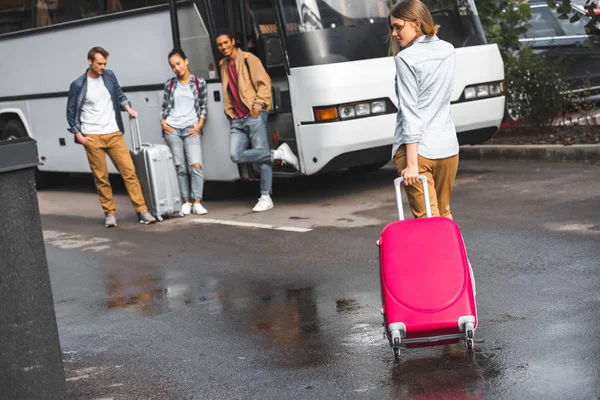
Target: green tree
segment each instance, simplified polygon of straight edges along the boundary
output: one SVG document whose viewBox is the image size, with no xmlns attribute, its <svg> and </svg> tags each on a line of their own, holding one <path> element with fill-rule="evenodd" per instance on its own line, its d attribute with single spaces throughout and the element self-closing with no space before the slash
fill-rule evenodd
<svg viewBox="0 0 600 400">
<path fill-rule="evenodd" d="M 516 0 L 504 0 L 500 1 L 490 0 L 481 0 L 477 2 L 477 7 L 482 25 L 484 28 L 488 42 L 497 44 L 505 60 L 513 56 L 515 52 L 520 49 L 519 40 L 519 36 L 527 31 L 528 25 L 527 24 L 531 16 L 530 6 L 527 2 Z"/>
<path fill-rule="evenodd" d="M 586 13 L 590 20 L 586 26 L 586 30 L 588 34 L 598 33 L 600 29 L 600 12 L 598 3 L 591 0 L 587 0 L 584 6 Z M 547 2 L 549 7 L 557 10 L 558 18 L 564 20 L 569 19 L 572 23 L 580 20 L 581 18 L 579 13 L 571 13 L 571 0 L 563 0 L 558 5 L 555 1 L 549 0 Z M 587 46 L 596 48 L 600 47 L 600 35 L 595 34 L 591 39 L 585 42 Z"/>
<path fill-rule="evenodd" d="M 562 113 L 569 104 L 569 97 L 567 87 L 562 77 L 562 71 L 565 60 L 550 60 L 543 57 L 534 57 L 531 48 L 520 44 L 519 37 L 529 29 L 528 22 L 531 17 L 531 8 L 527 2 L 519 0 L 503 0 L 499 2 L 492 0 L 479 0 L 477 6 L 488 42 L 497 44 L 501 52 L 505 65 L 505 84 L 507 107 L 510 117 L 518 118 L 523 122 L 539 130 L 552 124 L 556 117 Z"/>
</svg>

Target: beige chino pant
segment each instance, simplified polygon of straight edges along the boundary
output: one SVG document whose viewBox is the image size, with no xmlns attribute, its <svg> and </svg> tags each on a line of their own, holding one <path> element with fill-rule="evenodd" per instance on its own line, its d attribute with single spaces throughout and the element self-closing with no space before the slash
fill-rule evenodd
<svg viewBox="0 0 600 400">
<path fill-rule="evenodd" d="M 428 159 L 418 155 L 418 164 L 419 174 L 427 177 L 429 195 L 431 206 L 432 216 L 441 216 L 452 218 L 450 210 L 450 202 L 452 194 L 452 190 L 458 168 L 459 156 L 458 155 L 442 159 Z M 415 218 L 422 218 L 426 217 L 425 203 L 423 197 L 423 189 L 420 181 L 415 184 L 405 187 L 410 208 Z M 407 166 L 406 151 L 406 145 L 401 145 L 394 157 L 394 161 L 399 175 Z"/>
<path fill-rule="evenodd" d="M 94 142 L 87 142 L 85 146 L 86 153 L 93 176 L 100 202 L 105 214 L 116 214 L 116 209 L 113 198 L 112 188 L 110 184 L 106 155 L 108 155 L 119 172 L 124 182 L 133 206 L 136 212 L 147 210 L 139 181 L 135 171 L 132 159 L 121 132 L 115 132 L 110 134 L 93 134 L 84 136 L 94 139 Z"/>
</svg>

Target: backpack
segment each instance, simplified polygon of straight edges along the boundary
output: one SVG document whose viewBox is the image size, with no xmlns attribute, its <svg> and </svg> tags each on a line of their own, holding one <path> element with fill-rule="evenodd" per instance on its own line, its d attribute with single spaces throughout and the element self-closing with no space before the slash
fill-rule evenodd
<svg viewBox="0 0 600 400">
<path fill-rule="evenodd" d="M 199 94 L 200 94 L 200 90 L 199 83 L 197 76 L 193 75 L 194 77 L 195 82 L 198 93 Z M 169 95 L 171 94 L 173 89 L 174 83 L 174 82 L 172 79 L 169 86 Z"/>
</svg>

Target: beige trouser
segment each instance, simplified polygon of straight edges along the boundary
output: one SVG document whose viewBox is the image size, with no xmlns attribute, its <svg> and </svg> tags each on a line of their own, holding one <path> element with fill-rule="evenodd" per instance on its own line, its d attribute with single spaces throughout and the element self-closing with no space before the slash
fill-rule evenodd
<svg viewBox="0 0 600 400">
<path fill-rule="evenodd" d="M 419 174 L 427 177 L 429 195 L 431 204 L 432 216 L 444 216 L 452 219 L 450 208 L 450 202 L 452 190 L 458 167 L 459 156 L 458 155 L 443 159 L 428 159 L 419 155 L 418 160 Z M 405 187 L 405 189 L 411 210 L 416 219 L 426 217 L 426 211 L 423 196 L 423 189 L 420 181 L 415 184 Z M 407 166 L 406 153 L 406 148 L 403 144 L 395 154 L 394 160 L 399 175 Z"/>
<path fill-rule="evenodd" d="M 93 142 L 86 142 L 85 148 L 87 156 L 94 178 L 95 184 L 100 201 L 105 214 L 116 214 L 116 209 L 113 198 L 112 188 L 110 184 L 106 155 L 108 154 L 123 179 L 131 201 L 136 212 L 147 210 L 141 188 L 134 167 L 133 162 L 121 132 L 114 132 L 116 133 L 97 135 L 83 135 L 93 139 Z"/>
</svg>

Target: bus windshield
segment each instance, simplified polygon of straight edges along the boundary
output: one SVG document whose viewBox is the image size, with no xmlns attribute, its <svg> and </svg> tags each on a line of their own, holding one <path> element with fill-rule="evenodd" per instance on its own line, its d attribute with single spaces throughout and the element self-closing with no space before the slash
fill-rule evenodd
<svg viewBox="0 0 600 400">
<path fill-rule="evenodd" d="M 279 0 L 286 25 L 288 56 L 291 67 L 297 67 L 362 60 L 389 56 L 389 24 L 388 17 L 390 10 L 399 0 Z M 464 7 L 453 0 L 425 0 L 433 15 L 435 22 L 440 25 L 439 37 L 450 42 L 456 47 L 486 43 L 482 34 L 475 29 L 477 16 L 465 1 Z"/>
</svg>

